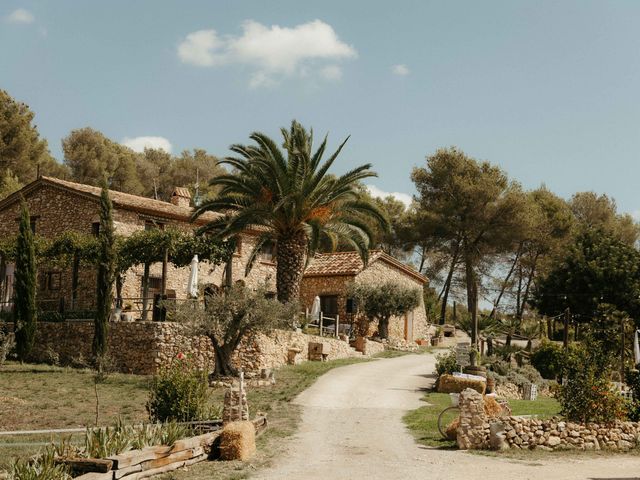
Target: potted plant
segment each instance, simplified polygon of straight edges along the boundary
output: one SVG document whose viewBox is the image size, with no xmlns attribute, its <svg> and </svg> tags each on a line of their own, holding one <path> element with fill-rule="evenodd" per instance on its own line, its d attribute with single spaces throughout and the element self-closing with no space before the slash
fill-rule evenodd
<svg viewBox="0 0 640 480">
<path fill-rule="evenodd" d="M 470 365 L 464 368 L 464 373 L 474 375 L 481 376 L 486 378 L 487 375 L 485 367 L 478 365 L 479 354 L 478 350 L 474 347 L 472 347 L 469 352 Z"/>
<path fill-rule="evenodd" d="M 428 345 L 428 341 L 422 337 L 416 340 L 416 344 L 420 346 L 426 346 Z"/>
<path fill-rule="evenodd" d="M 122 312 L 121 317 L 122 321 L 128 322 L 132 322 L 133 320 L 133 314 L 132 309 L 133 311 L 133 307 L 130 303 L 126 304 Z"/>
</svg>

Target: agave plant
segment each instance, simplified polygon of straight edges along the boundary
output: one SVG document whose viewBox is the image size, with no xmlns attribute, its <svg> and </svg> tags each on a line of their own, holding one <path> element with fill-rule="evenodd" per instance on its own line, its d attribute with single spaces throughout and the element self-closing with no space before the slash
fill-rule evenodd
<svg viewBox="0 0 640 480">
<path fill-rule="evenodd" d="M 215 177 L 210 182 L 211 187 L 220 187 L 218 196 L 203 203 L 194 213 L 194 219 L 206 212 L 221 213 L 219 217 L 201 228 L 200 232 L 211 232 L 223 239 L 234 238 L 247 229 L 256 230 L 260 235 L 247 264 L 247 274 L 263 246 L 272 245 L 276 252 L 276 283 L 278 300 L 284 303 L 296 300 L 299 294 L 299 287 L 307 260 L 323 245 L 335 250 L 339 244 L 349 245 L 357 251 L 366 264 L 369 247 L 373 242 L 373 225 L 377 224 L 384 230 L 388 229 L 388 221 L 382 212 L 370 201 L 361 196 L 357 188 L 360 181 L 376 175 L 367 163 L 339 176 L 330 175 L 329 171 L 348 139 L 344 141 L 326 161 L 322 161 L 327 145 L 327 137 L 313 152 L 313 131 L 307 131 L 298 121 L 293 121 L 289 130 L 282 128 L 283 150 L 279 148 L 274 140 L 261 133 L 253 133 L 250 137 L 256 145 L 234 145 L 229 148 L 238 156 L 227 158 L 222 162 L 234 168 L 232 173 Z"/>
<path fill-rule="evenodd" d="M 48 446 L 38 455 L 31 459 L 17 459 L 11 464 L 9 474 L 9 480 L 71 480 L 71 476 L 68 468 L 65 464 L 56 464 L 55 459 L 56 456 L 54 447 Z"/>
</svg>

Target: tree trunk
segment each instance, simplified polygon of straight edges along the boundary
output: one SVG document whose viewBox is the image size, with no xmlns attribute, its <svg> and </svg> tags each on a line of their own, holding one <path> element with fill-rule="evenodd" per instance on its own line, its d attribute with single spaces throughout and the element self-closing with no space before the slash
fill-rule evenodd
<svg viewBox="0 0 640 480">
<path fill-rule="evenodd" d="M 378 334 L 381 339 L 388 339 L 389 331 L 389 318 L 381 318 L 379 321 L 378 330 Z"/>
<path fill-rule="evenodd" d="M 546 319 L 547 329 L 547 336 L 549 340 L 552 340 L 553 338 L 552 322 L 550 318 L 548 318 Z"/>
<path fill-rule="evenodd" d="M 304 272 L 305 260 L 305 256 L 307 245 L 307 238 L 305 232 L 297 232 L 289 236 L 284 236 L 278 239 L 276 249 L 277 267 L 276 276 L 277 298 L 282 303 L 286 303 L 295 301 L 299 298 L 300 284 Z"/>
<path fill-rule="evenodd" d="M 535 257 L 526 283 L 525 288 L 520 301 L 519 309 L 517 313 L 517 318 L 522 321 L 524 309 L 528 300 L 528 297 L 537 266 L 537 261 L 539 257 L 538 252 Z"/>
<path fill-rule="evenodd" d="M 513 273 L 520 258 L 521 253 L 522 249 L 522 242 L 521 242 L 513 262 L 509 271 L 503 282 L 498 296 L 494 303 L 493 308 L 490 314 L 490 318 L 495 318 L 496 311 L 503 296 L 509 281 Z"/>
<path fill-rule="evenodd" d="M 472 347 L 477 347 L 478 337 L 477 308 L 477 285 L 473 262 L 471 256 L 467 254 L 465 257 L 466 285 L 467 289 L 467 304 L 469 313 L 471 317 L 471 343 Z"/>
<path fill-rule="evenodd" d="M 454 251 L 452 258 L 451 265 L 443 289 L 443 296 L 441 306 L 441 313 L 439 323 L 441 325 L 445 323 L 446 319 L 446 310 L 449 292 L 455 267 L 458 261 L 459 253 L 459 242 L 457 242 Z"/>
<path fill-rule="evenodd" d="M 222 376 L 226 377 L 231 376 L 233 377 L 238 376 L 238 371 L 233 365 L 231 359 L 232 359 L 233 351 L 226 345 L 220 346 L 214 346 L 215 356 L 215 365 L 214 376 Z"/>
<path fill-rule="evenodd" d="M 149 284 L 150 264 L 145 262 L 142 282 L 142 321 L 147 321 L 148 317 L 148 306 Z"/>
<path fill-rule="evenodd" d="M 78 286 L 78 282 L 80 262 L 80 258 L 77 252 L 73 255 L 72 272 L 72 288 L 71 309 L 77 309 Z"/>
</svg>

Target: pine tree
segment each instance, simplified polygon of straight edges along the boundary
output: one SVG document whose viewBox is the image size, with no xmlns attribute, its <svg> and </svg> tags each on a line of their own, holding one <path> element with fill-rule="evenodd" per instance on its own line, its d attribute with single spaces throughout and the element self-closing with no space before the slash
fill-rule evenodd
<svg viewBox="0 0 640 480">
<path fill-rule="evenodd" d="M 100 248 L 97 278 L 97 311 L 95 321 L 95 330 L 93 342 L 93 354 L 98 363 L 107 351 L 107 344 L 108 322 L 111 312 L 112 291 L 115 278 L 116 257 L 115 246 L 115 238 L 112 214 L 112 205 L 107 187 L 103 186 L 100 202 L 100 225 L 99 238 Z"/>
<path fill-rule="evenodd" d="M 16 347 L 19 359 L 25 361 L 32 349 L 35 339 L 37 315 L 36 302 L 36 295 L 37 273 L 34 240 L 28 208 L 23 200 L 21 207 L 21 214 L 16 249 L 15 296 L 15 326 Z"/>
</svg>

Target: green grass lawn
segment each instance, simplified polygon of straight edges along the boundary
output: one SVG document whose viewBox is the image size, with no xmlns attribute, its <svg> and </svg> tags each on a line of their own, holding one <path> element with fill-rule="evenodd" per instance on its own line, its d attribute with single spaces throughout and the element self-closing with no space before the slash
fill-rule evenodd
<svg viewBox="0 0 640 480">
<path fill-rule="evenodd" d="M 12 430 L 52 429 L 91 426 L 95 425 L 95 410 L 96 406 L 93 375 L 91 371 L 41 365 L 21 364 L 10 362 L 0 368 L 0 430 Z M 280 445 L 281 439 L 293 433 L 297 426 L 300 414 L 299 407 L 289 404 L 294 397 L 314 383 L 319 376 L 336 367 L 370 360 L 365 358 L 351 358 L 326 362 L 307 362 L 294 366 L 285 366 L 275 371 L 276 384 L 272 386 L 248 389 L 248 399 L 251 417 L 259 412 L 268 414 L 269 427 L 259 439 L 259 452 L 251 462 L 205 462 L 192 466 L 188 470 L 170 473 L 172 479 L 202 479 L 214 477 L 221 480 L 244 477 L 258 465 L 263 465 L 270 460 Z M 98 386 L 100 408 L 99 425 L 111 425 L 119 417 L 128 423 L 145 422 L 148 418 L 145 406 L 147 400 L 150 377 L 124 374 L 112 374 Z M 41 449 L 40 445 L 23 445 L 27 443 L 59 442 L 60 438 L 49 435 L 0 437 L 0 470 L 7 467 L 14 456 L 27 457 Z M 211 389 L 211 403 L 221 405 L 224 393 L 222 388 Z"/>
<path fill-rule="evenodd" d="M 437 419 L 441 411 L 452 405 L 449 394 L 435 392 L 426 394 L 422 400 L 429 404 L 409 412 L 404 417 L 404 421 L 418 443 L 431 447 L 446 448 L 451 448 L 455 447 L 455 442 L 443 439 L 437 428 Z M 539 397 L 536 401 L 508 400 L 514 415 L 536 415 L 542 417 L 549 417 L 559 414 L 560 406 L 555 399 L 547 397 Z"/>
</svg>

